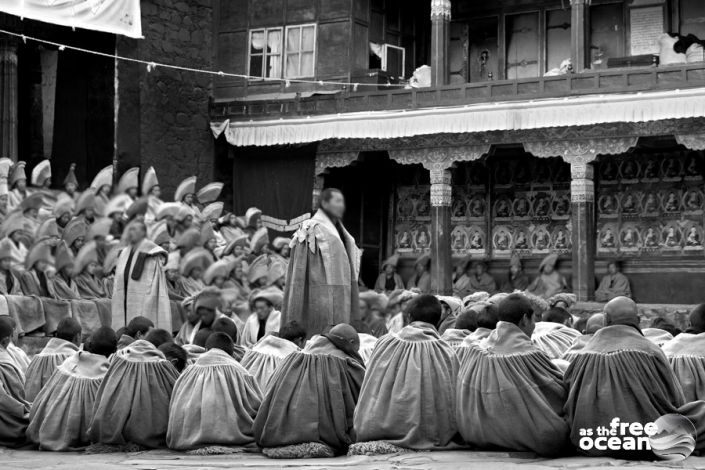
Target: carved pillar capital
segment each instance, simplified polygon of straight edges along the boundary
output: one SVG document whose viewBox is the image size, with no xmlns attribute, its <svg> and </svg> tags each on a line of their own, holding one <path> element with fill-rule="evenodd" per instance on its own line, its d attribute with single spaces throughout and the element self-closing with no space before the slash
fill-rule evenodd
<svg viewBox="0 0 705 470">
<path fill-rule="evenodd" d="M 358 160 L 359 156 L 359 151 L 345 151 L 343 152 L 323 153 L 319 153 L 316 155 L 315 170 L 315 176 L 324 174 L 328 168 L 338 168 L 347 166 Z"/>
<path fill-rule="evenodd" d="M 450 207 L 452 195 L 451 176 L 450 170 L 446 169 L 430 170 L 431 188 L 431 205 L 435 207 Z"/>
<path fill-rule="evenodd" d="M 524 144 L 526 151 L 540 158 L 555 157 L 562 157 L 567 163 L 582 162 L 591 162 L 595 160 L 598 155 L 608 155 L 621 154 L 626 152 L 637 144 L 638 137 L 629 137 L 625 138 L 604 138 L 577 140 L 548 141 L 528 142 Z"/>
<path fill-rule="evenodd" d="M 675 135 L 677 142 L 682 145 L 691 150 L 705 150 L 705 134 L 685 134 L 683 135 Z"/>
<path fill-rule="evenodd" d="M 589 162 L 576 162 L 571 164 L 571 174 L 572 178 L 571 185 L 571 201 L 577 203 L 594 203 L 595 198 L 594 183 L 594 171 L 593 164 Z"/>
<path fill-rule="evenodd" d="M 451 17 L 451 4 L 450 0 L 431 0 L 431 19 L 444 19 L 450 21 Z"/>
</svg>

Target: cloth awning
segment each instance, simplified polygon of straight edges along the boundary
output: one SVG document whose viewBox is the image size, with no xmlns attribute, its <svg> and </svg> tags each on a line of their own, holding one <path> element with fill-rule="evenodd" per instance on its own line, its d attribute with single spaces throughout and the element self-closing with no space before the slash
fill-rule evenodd
<svg viewBox="0 0 705 470">
<path fill-rule="evenodd" d="M 74 0 L 0 0 L 0 11 L 8 14 L 63 26 L 93 30 L 122 35 L 135 38 L 142 38 L 141 23 L 140 0 L 86 0 L 82 1 Z"/>
<path fill-rule="evenodd" d="M 701 117 L 705 116 L 705 88 L 625 94 L 596 95 L 516 102 L 504 102 L 410 110 L 361 112 L 341 114 L 252 121 L 215 121 L 210 124 L 216 138 L 224 132 L 228 142 L 235 146 L 263 146 L 307 143 L 330 139 L 359 138 L 373 138 L 384 139 L 443 133 L 463 133 L 533 129 L 553 127 L 580 126 L 619 122 L 640 122 Z"/>
</svg>

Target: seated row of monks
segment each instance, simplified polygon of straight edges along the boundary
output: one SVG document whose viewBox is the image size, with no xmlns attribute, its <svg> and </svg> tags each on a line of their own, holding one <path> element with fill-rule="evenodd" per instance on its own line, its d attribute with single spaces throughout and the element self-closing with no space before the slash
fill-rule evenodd
<svg viewBox="0 0 705 470">
<path fill-rule="evenodd" d="M 636 303 L 625 297 L 617 297 L 586 322 L 584 335 L 572 328 L 572 316 L 561 306 L 544 311 L 545 302 L 534 296 L 516 292 L 466 300 L 464 309 L 442 335 L 438 331 L 444 316 L 443 301 L 426 293 L 412 296 L 404 307 L 405 325 L 399 332 L 376 339 L 342 323 L 305 342 L 306 333 L 296 321 L 282 326 L 279 332 L 267 334 L 248 350 L 234 344 L 239 332 L 232 321 L 224 317 L 196 334 L 192 345 L 177 346 L 169 332 L 153 328 L 152 322 L 142 316 L 132 320 L 119 337 L 108 327 L 98 329 L 80 346 L 81 326 L 68 317 L 60 322 L 56 335 L 23 373 L 8 351 L 15 331 L 10 317 L 0 317 L 0 445 L 34 443 L 44 450 L 68 450 L 96 446 L 190 450 L 219 446 L 259 446 L 268 457 L 324 456 L 385 450 L 510 449 L 552 456 L 576 452 L 584 429 L 608 428 L 615 418 L 628 423 L 651 423 L 667 413 L 678 413 L 689 419 L 697 429 L 695 449 L 705 448 L 705 391 L 705 304 L 690 312 L 690 329 L 660 347 L 642 333 Z M 628 458 L 653 458 L 653 454 L 594 448 L 582 451 L 590 455 L 618 455 Z"/>
</svg>

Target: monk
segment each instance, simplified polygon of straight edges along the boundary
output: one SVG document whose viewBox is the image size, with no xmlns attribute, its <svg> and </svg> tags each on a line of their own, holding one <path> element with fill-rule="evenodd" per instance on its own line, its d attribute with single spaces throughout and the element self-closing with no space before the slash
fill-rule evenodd
<svg viewBox="0 0 705 470">
<path fill-rule="evenodd" d="M 507 280 L 502 285 L 500 291 L 506 293 L 512 293 L 517 290 L 524 291 L 529 287 L 530 281 L 528 276 L 524 273 L 521 261 L 517 253 L 512 253 L 510 260 L 510 266 Z"/>
<path fill-rule="evenodd" d="M 435 325 L 437 330 L 440 335 L 443 335 L 446 330 L 455 328 L 456 320 L 462 309 L 463 305 L 461 299 L 453 296 L 436 296 L 441 303 L 442 309 L 441 319 L 437 325 Z"/>
<path fill-rule="evenodd" d="M 299 321 L 306 330 L 309 335 L 319 334 L 329 325 L 348 323 L 359 319 L 358 281 L 360 255 L 353 238 L 345 229 L 341 222 L 345 212 L 345 200 L 343 195 L 338 189 L 328 188 L 322 191 L 319 197 L 319 207 L 317 213 L 310 219 L 304 222 L 293 237 L 290 263 L 287 272 L 281 320 L 283 324 L 293 320 Z"/>
<path fill-rule="evenodd" d="M 255 344 L 252 348 L 248 350 L 241 362 L 242 366 L 246 368 L 255 379 L 264 393 L 266 391 L 268 382 L 279 364 L 290 354 L 299 351 L 305 344 L 307 335 L 305 330 L 297 321 L 292 321 L 282 326 L 279 332 L 279 336 L 272 334 L 267 335 Z"/>
<path fill-rule="evenodd" d="M 608 265 L 608 273 L 602 280 L 598 288 L 595 292 L 596 301 L 601 302 L 607 302 L 617 297 L 623 296 L 631 298 L 631 292 L 629 280 L 623 273 L 621 273 L 617 261 L 610 261 Z"/>
<path fill-rule="evenodd" d="M 564 375 L 564 381 L 569 393 L 565 408 L 567 421 L 571 429 L 571 440 L 576 447 L 580 447 L 581 429 L 595 429 L 602 426 L 608 427 L 617 416 L 623 423 L 651 423 L 666 414 L 677 413 L 689 419 L 696 428 L 698 438 L 695 448 L 702 449 L 705 445 L 703 435 L 705 431 L 702 420 L 705 403 L 700 401 L 686 404 L 683 392 L 662 350 L 641 335 L 637 305 L 629 298 L 617 297 L 604 306 L 605 327 L 598 331 L 572 363 Z M 605 446 L 601 449 L 594 447 L 582 449 L 589 456 L 617 456 L 632 459 L 653 458 L 651 451 L 612 450 Z M 628 428 L 624 435 L 630 435 Z"/>
<path fill-rule="evenodd" d="M 165 447 L 170 401 L 174 384 L 178 378 L 178 372 L 162 353 L 150 341 L 138 340 L 116 353 L 95 398 L 94 415 L 88 430 L 88 436 L 92 443 L 111 445 L 122 445 L 132 443 L 148 448 Z"/>
<path fill-rule="evenodd" d="M 110 366 L 108 358 L 117 351 L 117 336 L 110 327 L 101 327 L 92 334 L 87 341 L 83 351 L 76 352 L 64 361 L 56 370 L 49 381 L 39 394 L 33 404 L 30 416 L 30 424 L 26 434 L 29 440 L 39 445 L 41 450 L 54 451 L 78 451 L 91 444 L 86 431 L 92 419 L 96 394 Z"/>
<path fill-rule="evenodd" d="M 214 333 L 224 333 L 234 342 L 232 356 L 237 362 L 241 362 L 247 351 L 247 349 L 237 344 L 239 338 L 238 327 L 233 319 L 223 316 L 213 322 L 212 329 Z M 236 316 L 235 319 L 242 323 Z"/>
<path fill-rule="evenodd" d="M 215 321 L 224 315 L 218 311 L 221 305 L 221 291 L 213 287 L 209 287 L 200 292 L 192 298 L 191 302 L 187 302 L 181 303 L 189 310 L 187 322 L 185 322 L 176 338 L 178 344 L 192 344 L 200 330 L 205 329 L 210 329 Z"/>
<path fill-rule="evenodd" d="M 541 349 L 552 359 L 560 359 L 563 355 L 572 345 L 575 340 L 580 336 L 580 332 L 572 328 L 572 317 L 565 309 L 558 307 L 554 307 L 543 314 L 542 321 L 537 324 L 532 336 L 532 342 Z"/>
<path fill-rule="evenodd" d="M 12 358 L 7 352 L 7 347 L 11 343 L 14 332 L 14 325 L 7 316 L 0 316 L 0 446 L 14 447 L 23 444 L 25 437 L 25 432 L 29 422 L 30 403 L 25 399 L 24 376 Z"/>
<path fill-rule="evenodd" d="M 269 381 L 263 402 L 255 419 L 253 430 L 256 443 L 267 452 L 269 448 L 312 443 L 322 444 L 327 456 L 344 453 L 354 441 L 353 416 L 365 373 L 359 353 L 359 336 L 352 326 L 342 324 L 334 327 L 327 333 L 313 338 L 303 351 L 289 354 L 281 363 Z"/>
<path fill-rule="evenodd" d="M 54 266 L 56 270 L 56 274 L 51 279 L 51 286 L 49 289 L 54 295 L 56 300 L 77 300 L 81 298 L 76 284 L 73 278 L 74 266 L 75 259 L 73 254 L 64 241 L 60 241 L 56 249 Z"/>
<path fill-rule="evenodd" d="M 122 251 L 118 257 L 112 302 L 112 316 L 123 319 L 126 325 L 135 316 L 143 316 L 149 318 L 157 327 L 171 331 L 171 309 L 162 266 L 166 263 L 168 255 L 163 249 L 146 239 L 146 227 L 144 222 L 137 220 L 130 223 L 126 229 L 129 245 Z"/>
<path fill-rule="evenodd" d="M 563 383 L 561 371 L 553 365 L 549 357 L 530 341 L 535 325 L 535 317 L 532 305 L 525 297 L 512 293 L 499 304 L 497 328 L 482 343 L 469 345 L 469 351 L 463 357 L 457 386 L 457 419 L 461 435 L 469 444 L 482 448 L 503 448 L 513 450 L 535 452 L 544 456 L 554 456 L 564 453 L 569 446 L 569 429 L 564 417 L 563 409 L 567 396 Z"/>
<path fill-rule="evenodd" d="M 587 319 L 585 330 L 582 335 L 577 337 L 573 342 L 569 349 L 565 351 L 561 359 L 566 361 L 571 362 L 575 359 L 576 355 L 580 354 L 585 347 L 589 342 L 597 331 L 604 327 L 604 314 L 598 313 L 593 315 Z"/>
<path fill-rule="evenodd" d="M 144 340 L 147 336 L 154 328 L 154 323 L 146 317 L 140 317 L 142 316 L 133 318 L 127 326 L 123 329 L 123 334 L 118 336 L 118 349 L 122 349 L 128 345 L 138 340 Z"/>
<path fill-rule="evenodd" d="M 442 308 L 439 300 L 434 296 L 423 294 L 411 300 L 407 309 L 412 322 L 396 335 L 388 335 L 379 340 L 370 359 L 355 413 L 354 421 L 358 442 L 381 441 L 404 448 L 416 450 L 437 450 L 450 448 L 458 429 L 455 416 L 455 387 L 459 365 L 458 360 L 453 349 L 441 339 L 435 327 L 440 321 Z"/>
<path fill-rule="evenodd" d="M 555 270 L 555 266 L 558 260 L 558 254 L 550 254 L 544 258 L 539 268 L 540 274 L 528 288 L 527 292 L 546 300 L 561 292 L 570 292 L 570 289 L 564 277 Z"/>
<path fill-rule="evenodd" d="M 168 448 L 176 450 L 191 450 L 211 445 L 232 446 L 254 446 L 253 423 L 262 401 L 262 393 L 254 377 L 232 357 L 234 342 L 226 333 L 213 333 L 206 343 L 206 353 L 200 356 L 194 365 L 188 368 L 175 384 L 171 402 L 167 438 Z"/>
<path fill-rule="evenodd" d="M 478 328 L 477 321 L 477 312 L 471 308 L 462 311 L 457 317 L 455 323 L 455 328 L 447 328 L 440 338 L 443 340 L 455 349 L 459 347 L 466 337 L 468 336 Z"/>
<path fill-rule="evenodd" d="M 243 329 L 241 340 L 241 345 L 245 347 L 251 347 L 264 337 L 267 333 L 279 331 L 280 325 L 283 320 L 283 316 L 275 307 L 281 304 L 282 300 L 282 296 L 281 292 L 275 289 L 266 289 L 260 291 L 253 296 L 252 302 L 254 306 L 254 312 L 248 318 Z"/>
<path fill-rule="evenodd" d="M 370 330 L 370 334 L 378 338 L 388 333 L 385 322 L 380 317 L 379 312 L 384 310 L 381 304 L 386 302 L 387 298 L 384 294 L 373 291 L 367 291 L 359 294 L 360 303 L 359 307 L 360 315 L 360 320 L 369 326 Z"/>
<path fill-rule="evenodd" d="M 425 254 L 418 257 L 414 265 L 415 273 L 407 282 L 407 289 L 417 289 L 419 293 L 429 293 L 431 290 L 431 276 L 429 271 L 431 258 L 429 254 Z"/>
<path fill-rule="evenodd" d="M 9 238 L 5 238 L 0 241 L 0 295 L 24 295 L 19 281 L 11 269 L 13 260 L 12 256 L 13 246 L 12 242 Z"/>
<path fill-rule="evenodd" d="M 382 273 L 379 275 L 375 284 L 374 290 L 379 293 L 390 292 L 399 289 L 404 289 L 403 281 L 397 272 L 397 267 L 399 259 L 399 255 L 393 255 L 382 263 Z"/>
<path fill-rule="evenodd" d="M 169 361 L 179 374 L 183 372 L 188 364 L 188 352 L 182 347 L 173 342 L 168 342 L 159 346 L 158 350 L 163 353 L 167 361 Z"/>
<path fill-rule="evenodd" d="M 33 357 L 25 375 L 25 387 L 26 399 L 31 402 L 34 402 L 37 396 L 57 368 L 62 364 L 64 360 L 78 351 L 81 343 L 82 335 L 82 329 L 80 324 L 73 318 L 62 318 L 59 323 L 56 332 L 56 337 L 51 339 L 40 353 Z"/>
<path fill-rule="evenodd" d="M 46 272 L 52 260 L 51 251 L 51 247 L 48 240 L 40 240 L 29 251 L 25 263 L 26 270 L 20 276 L 20 283 L 24 295 L 33 295 L 39 297 L 54 298 L 53 286 L 49 281 Z"/>
<path fill-rule="evenodd" d="M 456 283 L 454 287 L 454 295 L 460 298 L 464 298 L 469 295 L 479 292 L 486 292 L 493 295 L 497 290 L 496 281 L 487 272 L 487 267 L 486 263 L 480 261 L 473 264 L 472 271 L 469 268 L 464 275 Z"/>
<path fill-rule="evenodd" d="M 97 271 L 99 264 L 97 246 L 95 240 L 85 244 L 79 251 L 74 263 L 74 278 L 79 294 L 82 299 L 90 300 L 103 299 L 107 297 L 101 280 L 97 275 Z"/>
<path fill-rule="evenodd" d="M 662 349 L 668 359 L 683 390 L 686 401 L 694 401 L 705 397 L 705 304 L 699 304 L 689 312 L 689 326 L 687 330 L 663 345 Z"/>
</svg>

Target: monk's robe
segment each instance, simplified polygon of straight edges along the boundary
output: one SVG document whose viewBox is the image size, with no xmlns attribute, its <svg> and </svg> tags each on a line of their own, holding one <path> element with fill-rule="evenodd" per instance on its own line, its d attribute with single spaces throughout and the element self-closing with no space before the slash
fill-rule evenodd
<svg viewBox="0 0 705 470">
<path fill-rule="evenodd" d="M 461 346 L 466 337 L 470 336 L 473 333 L 469 330 L 464 330 L 458 329 L 450 328 L 445 330 L 443 334 L 441 335 L 441 339 L 448 343 L 452 348 L 456 349 Z"/>
<path fill-rule="evenodd" d="M 399 289 L 404 289 L 405 287 L 403 281 L 400 276 L 395 272 L 392 277 L 388 278 L 386 273 L 382 272 L 378 277 L 375 284 L 374 289 L 377 293 L 382 293 Z"/>
<path fill-rule="evenodd" d="M 486 292 L 493 295 L 497 290 L 496 281 L 486 272 L 479 277 L 474 274 L 463 274 L 454 285 L 454 295 L 462 299 L 467 296 L 479 292 Z"/>
<path fill-rule="evenodd" d="M 579 448 L 580 429 L 595 429 L 602 426 L 609 427 L 613 419 L 618 416 L 623 423 L 651 423 L 666 414 L 677 413 L 689 419 L 696 428 L 697 436 L 696 449 L 703 449 L 705 445 L 705 402 L 699 401 L 686 404 L 681 387 L 673 372 L 663 351 L 656 345 L 644 337 L 637 328 L 625 325 L 614 325 L 599 329 L 564 374 L 564 381 L 569 393 L 565 408 L 567 421 L 571 429 L 571 441 Z M 653 452 L 625 451 L 600 450 L 594 447 L 584 453 L 593 456 L 606 456 L 613 455 L 631 459 L 646 458 L 653 459 Z"/>
<path fill-rule="evenodd" d="M 674 339 L 670 332 L 657 328 L 645 328 L 641 331 L 645 338 L 646 338 L 655 344 L 660 347 L 666 343 Z"/>
<path fill-rule="evenodd" d="M 186 296 L 181 288 L 181 284 L 179 283 L 179 279 L 173 282 L 166 278 L 166 283 L 170 300 L 175 301 L 182 301 Z"/>
<path fill-rule="evenodd" d="M 682 333 L 665 344 L 661 347 L 671 365 L 676 377 L 682 388 L 686 402 L 690 402 L 705 399 L 705 333 L 696 334 Z"/>
<path fill-rule="evenodd" d="M 95 276 L 90 274 L 84 270 L 82 273 L 74 278 L 79 294 L 83 300 L 92 300 L 103 299 L 107 298 L 102 282 Z"/>
<path fill-rule="evenodd" d="M 76 284 L 74 279 L 70 278 L 67 280 L 61 275 L 58 272 L 51 280 L 51 289 L 54 294 L 56 300 L 78 300 L 81 298 Z"/>
<path fill-rule="evenodd" d="M 87 431 L 93 417 L 95 398 L 101 383 L 109 368 L 110 363 L 104 356 L 92 354 L 85 351 L 79 351 L 64 361 L 53 374 L 32 405 L 29 428 L 27 430 L 27 436 L 29 440 L 39 445 L 42 450 L 53 451 L 76 451 L 88 446 L 90 442 Z"/>
<path fill-rule="evenodd" d="M 363 333 L 359 333 L 360 342 L 360 346 L 359 353 L 365 364 L 369 362 L 375 347 L 378 341 L 378 337 L 371 335 Z"/>
<path fill-rule="evenodd" d="M 129 442 L 149 448 L 165 447 L 169 412 L 169 405 L 174 385 L 179 375 L 176 369 L 155 346 L 145 340 L 137 340 L 114 355 L 109 369 L 97 393 L 95 400 L 94 414 L 88 433 L 91 442 L 112 445 L 123 445 Z"/>
<path fill-rule="evenodd" d="M 224 226 L 220 228 L 220 233 L 228 243 L 233 240 L 242 236 L 246 234 L 240 227 L 233 226 L 227 225 L 229 226 Z"/>
<path fill-rule="evenodd" d="M 522 272 L 517 275 L 514 279 L 510 274 L 505 282 L 502 283 L 500 290 L 500 292 L 507 293 L 512 293 L 517 290 L 523 291 L 527 289 L 530 284 L 530 280 L 528 275 Z"/>
<path fill-rule="evenodd" d="M 335 225 L 323 211 L 319 210 L 311 219 L 304 221 L 292 240 L 291 256 L 286 277 L 287 281 L 284 293 L 281 320 L 282 325 L 294 320 L 299 322 L 310 336 L 321 333 L 328 326 L 343 323 L 350 324 L 359 319 L 359 299 L 358 282 L 361 254 L 353 238 L 338 220 Z"/>
<path fill-rule="evenodd" d="M 531 338 L 534 345 L 542 350 L 552 359 L 560 359 L 567 350 L 571 347 L 574 342 L 581 334 L 577 330 L 561 324 L 550 322 L 538 322 Z"/>
<path fill-rule="evenodd" d="M 542 298 L 546 300 L 559 293 L 570 292 L 567 282 L 563 276 L 556 271 L 554 271 L 550 274 L 541 273 L 528 288 L 527 292 Z"/>
<path fill-rule="evenodd" d="M 32 358 L 25 375 L 25 387 L 26 399 L 31 402 L 34 402 L 36 397 L 51 377 L 57 368 L 69 357 L 78 351 L 78 347 L 71 342 L 58 338 L 52 338 L 40 353 L 36 355 Z"/>
<path fill-rule="evenodd" d="M 240 344 L 245 347 L 249 348 L 255 345 L 261 338 L 258 339 L 258 335 L 260 327 L 260 321 L 256 313 L 253 313 L 247 318 L 240 339 Z M 265 325 L 265 333 L 275 332 L 279 332 L 282 316 L 282 315 L 278 310 L 273 310 L 267 319 Z"/>
<path fill-rule="evenodd" d="M 28 368 L 31 361 L 25 351 L 20 348 L 13 343 L 10 343 L 6 350 L 15 363 L 18 368 L 23 375 L 25 374 Z M 24 377 L 23 380 L 24 383 Z"/>
<path fill-rule="evenodd" d="M 121 350 L 125 348 L 136 341 L 135 339 L 128 335 L 123 334 L 118 340 L 117 349 Z"/>
<path fill-rule="evenodd" d="M 187 368 L 175 384 L 169 411 L 167 442 L 169 448 L 175 450 L 190 450 L 213 445 L 232 446 L 250 446 L 255 444 L 252 429 L 254 420 L 262 401 L 262 393 L 254 377 L 234 359 L 222 350 L 212 349 L 199 357 L 195 364 Z"/>
<path fill-rule="evenodd" d="M 6 272 L 0 270 L 0 295 L 23 295 L 23 293 L 20 282 L 11 270 Z"/>
<path fill-rule="evenodd" d="M 178 286 L 178 290 L 186 297 L 194 296 L 201 291 L 206 287 L 201 279 L 196 279 L 189 277 L 181 276 L 176 282 Z"/>
<path fill-rule="evenodd" d="M 34 269 L 31 269 L 23 272 L 20 276 L 19 280 L 21 288 L 24 294 L 24 295 L 51 298 L 55 298 L 52 281 L 48 280 L 44 273 L 38 272 Z"/>
<path fill-rule="evenodd" d="M 282 339 L 274 335 L 266 335 L 250 349 L 246 353 L 241 363 L 255 379 L 262 391 L 265 392 L 269 380 L 280 363 L 290 354 L 299 351 L 299 348 L 293 343 L 287 340 Z"/>
<path fill-rule="evenodd" d="M 188 353 L 187 361 L 187 365 L 191 365 L 195 364 L 200 357 L 206 352 L 205 348 L 195 345 L 191 344 L 183 345 L 184 350 Z"/>
<path fill-rule="evenodd" d="M 359 359 L 339 348 L 325 336 L 319 336 L 308 344 L 303 351 L 291 353 L 281 363 L 269 381 L 262 404 L 255 420 L 253 429 L 256 442 L 259 446 L 267 448 L 308 443 L 320 443 L 328 446 L 339 452 L 345 452 L 354 441 L 353 416 L 366 370 Z"/>
<path fill-rule="evenodd" d="M 569 428 L 564 418 L 563 408 L 568 397 L 562 379 L 562 372 L 554 365 L 546 354 L 532 343 L 530 338 L 514 324 L 500 321 L 492 334 L 478 345 L 474 344 L 467 347 L 468 351 L 463 356 L 457 387 L 457 419 L 461 435 L 469 444 L 482 448 L 503 448 L 512 450 L 536 452 L 541 455 L 551 456 L 563 453 L 569 446 Z"/>
<path fill-rule="evenodd" d="M 370 312 L 367 317 L 367 318 L 362 321 L 369 327 L 371 332 L 374 337 L 379 338 L 387 334 L 388 330 L 384 321 L 378 318 L 374 312 Z"/>
<path fill-rule="evenodd" d="M 0 446 L 14 447 L 23 443 L 25 439 L 25 432 L 29 423 L 30 403 L 26 401 L 24 387 L 24 375 L 18 368 L 15 362 L 5 349 L 0 346 Z"/>
<path fill-rule="evenodd" d="M 402 312 L 400 312 L 392 317 L 387 323 L 387 329 L 389 333 L 397 333 L 403 329 L 404 325 L 404 316 Z"/>
<path fill-rule="evenodd" d="M 581 335 L 575 338 L 572 345 L 566 350 L 561 359 L 570 362 L 572 362 L 578 354 L 580 354 L 591 339 L 595 335 L 591 334 L 587 334 L 585 335 Z"/>
<path fill-rule="evenodd" d="M 415 288 L 418 289 L 422 293 L 429 293 L 431 288 L 431 277 L 429 272 L 425 272 L 419 277 L 417 273 L 411 277 L 407 283 L 407 289 L 411 290 Z"/>
<path fill-rule="evenodd" d="M 601 302 L 607 302 L 619 296 L 623 296 L 631 298 L 631 292 L 629 280 L 624 274 L 617 272 L 615 275 L 607 274 L 602 280 L 598 288 L 595 292 L 596 301 Z"/>
<path fill-rule="evenodd" d="M 134 317 L 143 316 L 151 320 L 157 328 L 172 332 L 171 317 L 171 308 L 164 274 L 162 268 L 167 258 L 167 253 L 161 248 L 148 240 L 143 240 L 131 257 L 131 247 L 124 248 L 118 256 L 112 303 L 112 314 L 114 318 L 121 318 L 120 323 L 128 324 Z"/>
<path fill-rule="evenodd" d="M 418 450 L 440 450 L 448 447 L 458 430 L 455 413 L 455 387 L 459 366 L 455 352 L 448 344 L 440 340 L 440 336 L 432 325 L 421 322 L 413 322 L 396 335 L 389 335 L 380 339 L 370 359 L 354 417 L 354 424 L 358 442 L 375 441 L 384 441 L 403 448 Z"/>
<path fill-rule="evenodd" d="M 114 294 L 114 275 L 112 274 L 108 276 L 103 278 L 102 281 L 104 291 L 106 294 L 106 298 L 111 299 L 113 298 Z"/>
<path fill-rule="evenodd" d="M 28 253 L 28 250 L 25 245 L 21 242 L 18 243 L 12 242 L 11 247 L 11 268 L 17 272 L 21 272 L 25 270 L 25 260 Z"/>
</svg>

